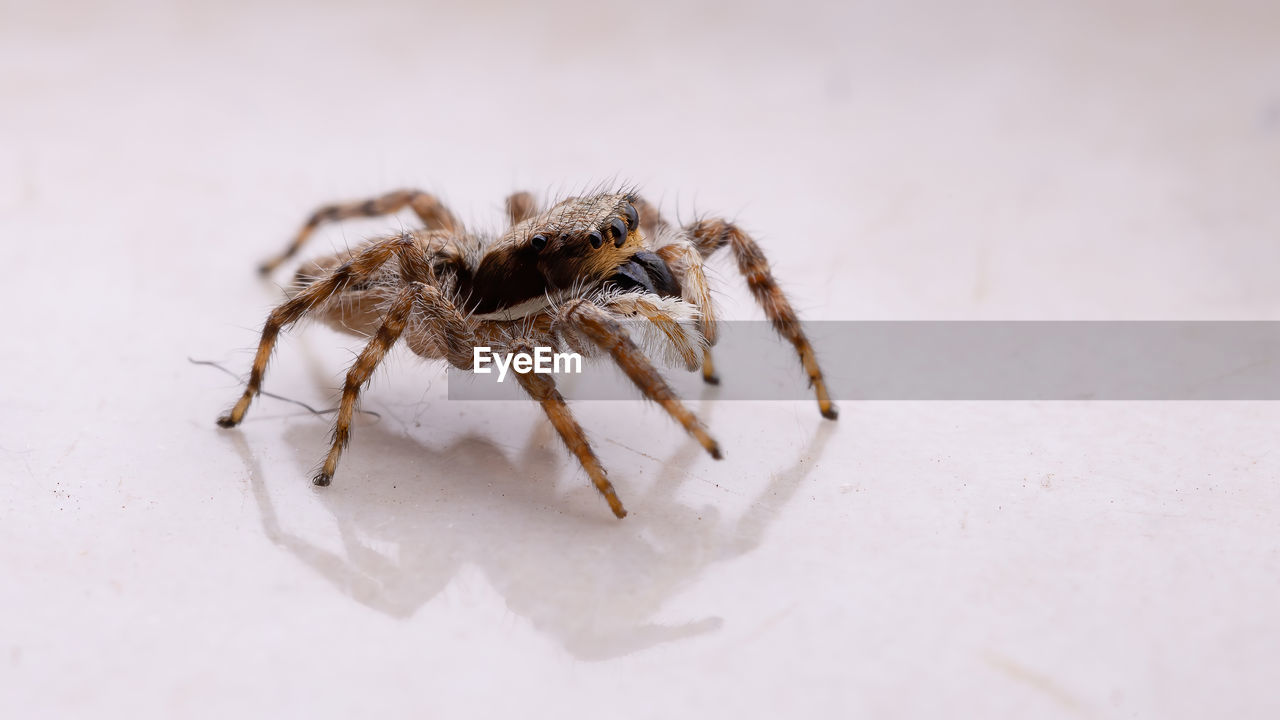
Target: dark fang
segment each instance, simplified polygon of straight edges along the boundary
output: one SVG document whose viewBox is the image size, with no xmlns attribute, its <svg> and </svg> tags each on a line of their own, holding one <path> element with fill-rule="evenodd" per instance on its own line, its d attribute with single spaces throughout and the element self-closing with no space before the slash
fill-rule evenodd
<svg viewBox="0 0 1280 720">
<path fill-rule="evenodd" d="M 655 254 L 647 251 L 638 252 L 627 262 L 617 268 L 608 281 L 624 292 L 639 291 L 669 297 L 680 297 L 680 289 L 666 264 Z"/>
<path fill-rule="evenodd" d="M 588 234 L 588 238 L 593 248 L 600 248 L 603 242 L 603 235 L 597 230 L 593 230 Z"/>
<path fill-rule="evenodd" d="M 539 234 L 532 237 L 530 241 L 532 246 L 535 250 L 540 252 L 545 246 L 547 242 L 547 238 L 543 234 Z"/>
<path fill-rule="evenodd" d="M 635 230 L 638 224 L 638 214 L 635 208 L 630 203 L 624 206 L 623 210 L 626 220 L 627 228 L 630 230 Z"/>
<path fill-rule="evenodd" d="M 627 229 L 621 218 L 614 218 L 610 226 L 614 240 L 615 247 L 622 247 L 627 237 Z"/>
</svg>

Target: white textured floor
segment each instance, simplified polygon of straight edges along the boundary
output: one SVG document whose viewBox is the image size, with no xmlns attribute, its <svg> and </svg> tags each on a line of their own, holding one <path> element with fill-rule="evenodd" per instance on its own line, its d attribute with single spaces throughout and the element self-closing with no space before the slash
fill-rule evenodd
<svg viewBox="0 0 1280 720">
<path fill-rule="evenodd" d="M 5 3 L 0 10 L 0 236 L 4 243 L 0 481 L 0 716 L 126 717 L 994 717 L 1280 717 L 1280 404 L 1255 403 L 844 403 L 838 424 L 822 421 L 812 403 L 692 403 L 727 449 L 723 462 L 709 460 L 658 411 L 635 403 L 583 403 L 577 409 L 633 516 L 616 522 L 532 405 L 447 402 L 440 370 L 399 354 L 377 378 L 343 467 L 331 489 L 313 489 L 307 475 L 327 447 L 327 421 L 265 398 L 238 431 L 212 424 L 239 390 L 234 379 L 186 358 L 214 359 L 245 373 L 260 324 L 279 292 L 252 272 L 317 203 L 412 185 L 439 192 L 476 224 L 497 224 L 501 196 L 516 188 L 573 190 L 602 179 L 634 180 L 672 212 L 729 213 L 759 236 L 808 319 L 1277 319 L 1280 299 L 1280 11 L 1274 3 L 1012 3 L 624 4 L 549 11 L 491 2 L 475 9 L 269 3 L 134 6 Z M 356 343 L 314 326 L 283 341 L 267 389 L 326 405 Z M 718 267 L 726 317 L 758 318 L 729 265 Z M 401 225 L 391 219 L 324 231 L 315 252 Z"/>
</svg>

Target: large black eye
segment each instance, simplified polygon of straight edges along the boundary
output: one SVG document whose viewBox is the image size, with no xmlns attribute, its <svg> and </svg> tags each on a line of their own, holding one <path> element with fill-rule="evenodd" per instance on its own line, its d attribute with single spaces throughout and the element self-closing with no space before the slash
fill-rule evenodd
<svg viewBox="0 0 1280 720">
<path fill-rule="evenodd" d="M 533 236 L 530 240 L 531 245 L 535 250 L 540 252 L 545 246 L 547 242 L 547 238 L 541 234 Z"/>
<path fill-rule="evenodd" d="M 621 247 L 625 242 L 627 235 L 627 229 L 622 219 L 618 218 L 614 218 L 611 222 L 610 227 L 615 247 Z"/>
<path fill-rule="evenodd" d="M 603 242 L 603 235 L 597 230 L 592 230 L 587 236 L 593 248 L 600 248 Z"/>
<path fill-rule="evenodd" d="M 630 230 L 635 230 L 639 220 L 637 210 L 629 203 L 624 206 L 623 210 L 626 220 L 627 228 Z"/>
</svg>

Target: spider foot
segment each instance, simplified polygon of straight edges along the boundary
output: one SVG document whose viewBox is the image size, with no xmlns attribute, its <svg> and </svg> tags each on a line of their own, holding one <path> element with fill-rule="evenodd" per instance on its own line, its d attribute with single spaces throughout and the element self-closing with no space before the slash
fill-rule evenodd
<svg viewBox="0 0 1280 720">
<path fill-rule="evenodd" d="M 329 473 L 321 472 L 314 477 L 312 481 L 315 486 L 326 487 L 330 485 L 332 477 Z"/>
</svg>

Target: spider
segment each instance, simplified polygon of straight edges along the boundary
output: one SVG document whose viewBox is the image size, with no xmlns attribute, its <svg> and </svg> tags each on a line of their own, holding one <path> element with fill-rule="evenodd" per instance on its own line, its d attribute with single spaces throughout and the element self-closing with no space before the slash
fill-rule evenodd
<svg viewBox="0 0 1280 720">
<path fill-rule="evenodd" d="M 470 371 L 475 347 L 487 344 L 494 352 L 531 353 L 538 347 L 568 348 L 585 356 L 609 356 L 646 397 L 656 402 L 716 459 L 721 459 L 720 447 L 704 426 L 674 394 L 627 328 L 637 330 L 646 349 L 659 346 L 691 371 L 700 369 L 705 382 L 719 384 L 709 349 L 717 339 L 716 317 L 704 271 L 704 261 L 719 249 L 729 247 L 749 288 L 777 332 L 795 347 L 824 417 L 834 420 L 837 415 L 812 348 L 790 303 L 779 289 L 758 244 L 730 221 L 706 218 L 678 228 L 670 224 L 646 200 L 627 190 L 565 198 L 544 211 L 529 192 L 514 193 L 504 203 L 510 226 L 498 237 L 471 233 L 434 195 L 405 189 L 365 201 L 322 206 L 312 214 L 284 252 L 259 266 L 265 276 L 298 252 L 320 224 L 347 218 L 381 216 L 411 208 L 425 228 L 367 241 L 356 247 L 308 262 L 298 270 L 283 302 L 268 315 L 243 395 L 217 423 L 227 429 L 240 423 L 261 386 L 279 332 L 310 313 L 337 330 L 369 339 L 347 373 L 328 453 L 313 481 L 316 486 L 329 485 L 351 436 L 351 424 L 361 389 L 387 353 L 402 337 L 413 353 Z M 627 514 L 594 451 L 549 374 L 513 373 L 525 392 L 539 402 L 553 426 L 619 519 Z"/>
</svg>

